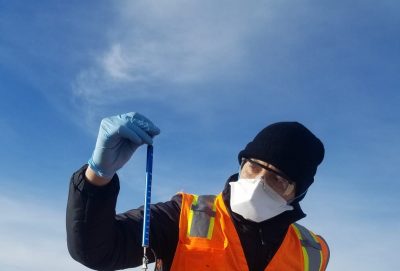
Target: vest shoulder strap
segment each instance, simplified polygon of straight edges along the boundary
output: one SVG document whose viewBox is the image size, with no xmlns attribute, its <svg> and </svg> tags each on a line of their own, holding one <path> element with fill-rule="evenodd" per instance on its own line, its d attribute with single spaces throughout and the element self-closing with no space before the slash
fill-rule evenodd
<svg viewBox="0 0 400 271">
<path fill-rule="evenodd" d="M 190 212 L 188 218 L 188 231 L 187 233 L 188 237 L 197 237 L 211 239 L 214 227 L 215 216 L 216 212 L 216 195 L 202 195 L 198 196 L 193 194 L 193 200 L 190 208 Z"/>
<path fill-rule="evenodd" d="M 326 263 L 324 267 L 323 264 L 324 263 L 322 246 L 319 240 L 315 234 L 303 226 L 297 223 L 293 223 L 292 225 L 300 241 L 302 249 L 304 260 L 304 271 L 324 271 L 327 264 L 328 259 L 326 259 Z M 327 247 L 326 243 L 323 244 Z"/>
</svg>

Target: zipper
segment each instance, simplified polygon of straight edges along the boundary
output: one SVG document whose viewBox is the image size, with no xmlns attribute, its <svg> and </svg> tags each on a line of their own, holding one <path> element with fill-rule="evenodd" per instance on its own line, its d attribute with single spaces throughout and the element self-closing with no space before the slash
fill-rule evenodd
<svg viewBox="0 0 400 271">
<path fill-rule="evenodd" d="M 263 234 L 261 226 L 259 229 L 259 234 L 261 241 L 261 243 L 264 247 L 265 243 L 263 238 Z"/>
</svg>

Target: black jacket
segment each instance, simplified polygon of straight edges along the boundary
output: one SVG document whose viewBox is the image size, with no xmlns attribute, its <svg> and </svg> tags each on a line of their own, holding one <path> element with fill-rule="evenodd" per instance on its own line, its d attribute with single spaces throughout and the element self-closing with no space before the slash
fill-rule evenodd
<svg viewBox="0 0 400 271">
<path fill-rule="evenodd" d="M 141 245 L 142 236 L 143 208 L 134 209 L 122 214 L 116 215 L 115 209 L 119 188 L 119 180 L 116 174 L 110 183 L 102 187 L 95 186 L 86 181 L 84 175 L 86 165 L 73 174 L 70 184 L 66 218 L 67 239 L 68 249 L 72 257 L 79 262 L 90 268 L 98 270 L 113 270 L 134 267 L 142 264 L 143 249 Z M 230 195 L 230 187 L 229 182 L 237 180 L 237 174 L 229 178 L 223 191 L 223 198 L 239 236 L 250 271 L 263 271 L 282 242 L 290 224 L 305 216 L 298 204 L 294 204 L 294 210 L 285 212 L 273 218 L 260 223 L 256 223 L 246 220 L 240 215 L 231 212 L 229 201 Z M 151 205 L 150 239 L 150 246 L 158 258 L 162 258 L 164 265 L 164 270 L 169 270 L 173 260 L 178 239 L 181 196 L 176 194 L 170 201 Z M 150 252 L 148 256 L 152 261 L 154 256 Z"/>
</svg>

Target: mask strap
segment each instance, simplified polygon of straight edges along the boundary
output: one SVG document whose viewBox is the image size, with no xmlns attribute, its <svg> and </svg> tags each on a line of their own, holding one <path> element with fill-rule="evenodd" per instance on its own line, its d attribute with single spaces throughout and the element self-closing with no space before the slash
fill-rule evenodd
<svg viewBox="0 0 400 271">
<path fill-rule="evenodd" d="M 287 202 L 287 204 L 290 204 L 297 200 L 299 198 L 303 196 L 307 193 L 308 189 L 307 188 L 304 192 L 292 199 Z"/>
</svg>

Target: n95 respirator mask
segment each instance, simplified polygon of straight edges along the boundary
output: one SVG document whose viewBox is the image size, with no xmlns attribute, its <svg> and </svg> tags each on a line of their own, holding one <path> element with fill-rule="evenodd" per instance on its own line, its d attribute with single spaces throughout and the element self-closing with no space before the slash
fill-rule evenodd
<svg viewBox="0 0 400 271">
<path fill-rule="evenodd" d="M 229 183 L 231 187 L 231 192 L 230 203 L 232 211 L 242 216 L 246 219 L 255 222 L 261 222 L 276 216 L 286 211 L 293 210 L 292 206 L 288 205 L 286 200 L 275 191 L 265 182 L 260 178 L 255 179 L 239 179 L 238 181 Z"/>
</svg>

